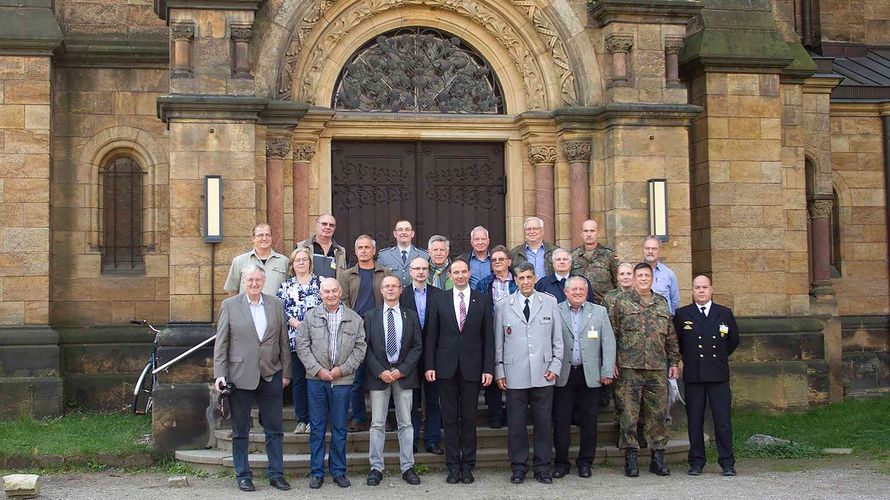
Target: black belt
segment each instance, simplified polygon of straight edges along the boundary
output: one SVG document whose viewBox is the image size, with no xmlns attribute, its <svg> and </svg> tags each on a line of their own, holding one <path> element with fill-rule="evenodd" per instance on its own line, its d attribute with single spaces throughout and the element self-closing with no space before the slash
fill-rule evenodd
<svg viewBox="0 0 890 500">
<path fill-rule="evenodd" d="M 571 365 L 571 369 L 581 369 L 583 368 L 583 364 L 581 365 Z"/>
</svg>

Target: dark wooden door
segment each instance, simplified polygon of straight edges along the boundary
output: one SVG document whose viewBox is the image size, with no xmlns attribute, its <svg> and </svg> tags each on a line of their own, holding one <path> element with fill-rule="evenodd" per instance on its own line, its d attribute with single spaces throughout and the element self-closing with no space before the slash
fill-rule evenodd
<svg viewBox="0 0 890 500">
<path fill-rule="evenodd" d="M 413 223 L 416 231 L 415 244 L 424 249 L 430 236 L 441 233 L 452 241 L 452 256 L 469 250 L 469 231 L 479 224 L 489 229 L 492 245 L 505 243 L 505 208 L 506 180 L 504 172 L 504 145 L 496 143 L 335 141 L 332 146 L 332 197 L 333 214 L 337 219 L 337 239 L 346 247 L 351 258 L 354 239 L 363 232 L 372 235 L 377 241 L 378 250 L 395 244 L 391 230 L 398 219 L 407 219 Z"/>
</svg>

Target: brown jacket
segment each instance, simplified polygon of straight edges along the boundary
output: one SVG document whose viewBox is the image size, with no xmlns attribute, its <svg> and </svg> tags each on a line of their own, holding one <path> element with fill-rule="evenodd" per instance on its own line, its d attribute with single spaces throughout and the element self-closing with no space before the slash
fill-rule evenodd
<svg viewBox="0 0 890 500">
<path fill-rule="evenodd" d="M 338 276 L 338 280 L 342 289 L 342 300 L 345 305 L 354 310 L 358 294 L 360 283 L 360 276 L 358 263 Z M 383 278 L 393 273 L 387 268 L 375 263 L 374 274 L 374 278 L 372 288 L 375 306 L 383 304 L 383 298 L 380 289 Z"/>
</svg>

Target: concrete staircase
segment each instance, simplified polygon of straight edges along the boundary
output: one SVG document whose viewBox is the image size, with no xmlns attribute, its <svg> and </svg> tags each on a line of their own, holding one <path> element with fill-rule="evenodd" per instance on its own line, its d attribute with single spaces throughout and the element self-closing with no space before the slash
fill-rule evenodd
<svg viewBox="0 0 890 500">
<path fill-rule="evenodd" d="M 487 424 L 487 409 L 481 397 L 477 419 L 477 468 L 509 468 L 510 463 L 506 452 L 507 432 L 506 426 L 499 429 L 490 429 Z M 212 449 L 188 450 L 177 450 L 175 458 L 189 464 L 192 468 L 212 473 L 233 472 L 231 429 L 222 428 L 215 431 L 216 447 Z M 293 407 L 284 407 L 284 461 L 285 473 L 292 477 L 309 474 L 309 434 L 292 434 L 295 423 Z M 600 410 L 598 429 L 598 446 L 596 458 L 596 464 L 623 464 L 623 452 L 616 448 L 617 426 L 614 421 L 614 409 L 610 406 Z M 366 473 L 368 466 L 368 451 L 369 431 L 348 433 L 347 440 L 347 463 L 351 474 Z M 261 473 L 267 466 L 263 433 L 256 410 L 254 410 L 249 446 L 249 462 L 255 473 Z M 395 432 L 387 432 L 384 457 L 387 470 L 397 470 L 399 465 L 398 445 Z M 666 450 L 667 459 L 672 462 L 685 462 L 689 444 L 685 437 L 685 428 L 682 439 L 671 439 Z M 444 470 L 444 457 L 424 452 L 421 438 L 421 449 L 415 455 L 416 464 L 421 464 L 432 470 Z M 576 456 L 579 441 L 578 428 L 573 426 L 571 457 Z M 641 467 L 648 464 L 650 453 L 642 449 L 639 454 Z M 529 440 L 531 445 L 532 426 L 528 426 Z"/>
</svg>

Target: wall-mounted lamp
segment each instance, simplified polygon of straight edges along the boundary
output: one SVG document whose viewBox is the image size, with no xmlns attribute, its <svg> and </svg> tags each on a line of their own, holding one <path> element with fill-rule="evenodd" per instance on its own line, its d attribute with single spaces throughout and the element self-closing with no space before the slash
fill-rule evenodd
<svg viewBox="0 0 890 500">
<path fill-rule="evenodd" d="M 205 234 L 204 239 L 205 243 L 220 243 L 222 240 L 222 206 L 221 175 L 207 175 L 204 179 L 204 187 L 205 215 L 204 226 Z"/>
<path fill-rule="evenodd" d="M 659 237 L 663 241 L 668 241 L 668 210 L 667 179 L 650 179 L 647 181 L 648 187 L 648 205 L 649 227 L 649 234 Z"/>
</svg>

